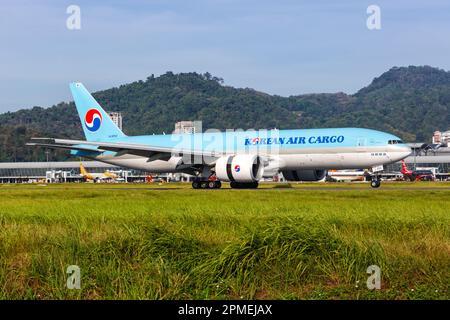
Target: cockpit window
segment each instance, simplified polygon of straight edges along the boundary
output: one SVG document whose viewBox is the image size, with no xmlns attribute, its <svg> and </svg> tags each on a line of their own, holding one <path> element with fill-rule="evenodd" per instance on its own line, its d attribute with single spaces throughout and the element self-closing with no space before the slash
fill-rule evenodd
<svg viewBox="0 0 450 320">
<path fill-rule="evenodd" d="M 389 139 L 388 144 L 403 144 L 405 143 L 401 140 L 390 140 Z"/>
</svg>

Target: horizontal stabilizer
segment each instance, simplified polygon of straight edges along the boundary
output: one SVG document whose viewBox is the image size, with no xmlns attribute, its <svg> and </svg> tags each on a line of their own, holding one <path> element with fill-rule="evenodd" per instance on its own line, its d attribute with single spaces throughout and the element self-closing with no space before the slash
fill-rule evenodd
<svg viewBox="0 0 450 320">
<path fill-rule="evenodd" d="M 26 143 L 26 146 L 38 146 L 52 149 L 56 149 L 75 150 L 89 152 L 100 152 L 100 153 L 104 151 L 94 147 L 93 148 L 85 147 L 70 145 L 62 145 L 47 143 Z"/>
</svg>

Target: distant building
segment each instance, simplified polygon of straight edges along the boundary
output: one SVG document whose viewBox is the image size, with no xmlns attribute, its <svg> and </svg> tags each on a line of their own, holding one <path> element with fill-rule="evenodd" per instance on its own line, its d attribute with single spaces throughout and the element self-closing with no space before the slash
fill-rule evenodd
<svg viewBox="0 0 450 320">
<path fill-rule="evenodd" d="M 122 130 L 122 113 L 120 112 L 108 112 L 108 114 L 113 122 L 114 123 Z"/>
<path fill-rule="evenodd" d="M 443 132 L 439 131 L 435 131 L 432 138 L 432 143 L 435 144 L 449 145 L 450 141 L 450 130 Z"/>
<path fill-rule="evenodd" d="M 435 131 L 432 138 L 432 143 L 435 144 L 440 144 L 441 142 L 441 135 L 442 135 L 441 131 Z"/>
<path fill-rule="evenodd" d="M 201 121 L 182 121 L 175 123 L 175 129 L 173 133 L 182 134 L 189 134 L 200 133 L 202 132 L 202 128 Z"/>
</svg>

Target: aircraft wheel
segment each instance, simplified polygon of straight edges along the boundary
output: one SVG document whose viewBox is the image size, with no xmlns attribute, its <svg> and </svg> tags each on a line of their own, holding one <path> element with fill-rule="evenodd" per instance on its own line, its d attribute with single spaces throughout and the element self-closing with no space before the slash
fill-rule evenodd
<svg viewBox="0 0 450 320">
<path fill-rule="evenodd" d="M 371 186 L 372 188 L 376 188 L 380 187 L 381 183 L 381 181 L 377 179 L 376 180 L 372 180 L 371 182 Z"/>
<path fill-rule="evenodd" d="M 200 187 L 200 183 L 197 181 L 193 181 L 192 184 L 192 188 L 195 189 L 199 189 Z"/>
<path fill-rule="evenodd" d="M 208 183 L 208 187 L 209 189 L 213 189 L 216 188 L 216 182 L 214 181 L 209 181 Z"/>
<path fill-rule="evenodd" d="M 207 181 L 204 181 L 200 182 L 200 188 L 203 189 L 207 189 L 208 187 L 208 183 Z"/>
<path fill-rule="evenodd" d="M 220 181 L 215 181 L 215 188 L 219 188 L 217 189 L 221 188 L 222 185 Z"/>
</svg>

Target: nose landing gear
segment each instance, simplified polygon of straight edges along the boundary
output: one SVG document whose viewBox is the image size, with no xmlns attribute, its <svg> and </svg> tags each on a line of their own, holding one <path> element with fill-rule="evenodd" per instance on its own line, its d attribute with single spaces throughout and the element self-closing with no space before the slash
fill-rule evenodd
<svg viewBox="0 0 450 320">
<path fill-rule="evenodd" d="M 380 181 L 379 177 L 375 176 L 373 178 L 372 176 L 371 184 L 370 182 L 372 188 L 379 188 L 381 184 L 381 179 Z"/>
<path fill-rule="evenodd" d="M 383 165 L 378 165 L 380 166 L 375 166 L 371 168 L 370 180 L 370 184 L 372 188 L 379 188 L 381 184 L 381 180 L 380 175 L 381 173 L 384 169 Z"/>
</svg>

